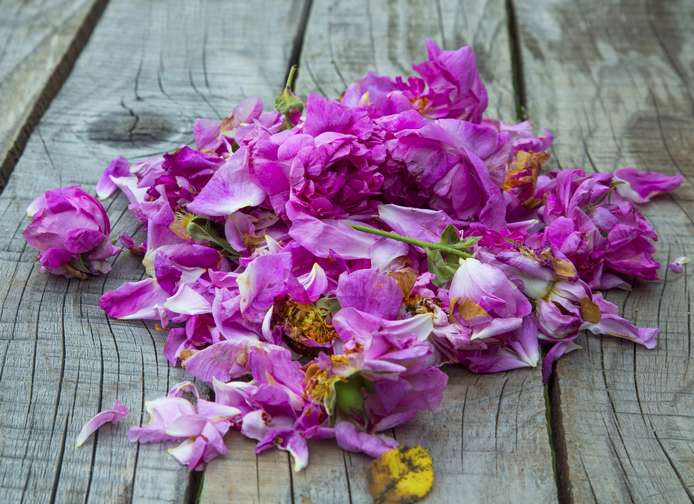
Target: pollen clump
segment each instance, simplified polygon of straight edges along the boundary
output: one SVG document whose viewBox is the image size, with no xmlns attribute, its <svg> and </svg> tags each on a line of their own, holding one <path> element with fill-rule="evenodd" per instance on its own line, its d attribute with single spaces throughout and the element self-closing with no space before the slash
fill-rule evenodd
<svg viewBox="0 0 694 504">
<path fill-rule="evenodd" d="M 394 448 L 386 452 L 370 464 L 368 472 L 369 490 L 375 504 L 399 504 L 419 502 L 431 491 L 434 481 L 433 461 L 428 450 L 420 446 L 409 448 Z"/>
</svg>

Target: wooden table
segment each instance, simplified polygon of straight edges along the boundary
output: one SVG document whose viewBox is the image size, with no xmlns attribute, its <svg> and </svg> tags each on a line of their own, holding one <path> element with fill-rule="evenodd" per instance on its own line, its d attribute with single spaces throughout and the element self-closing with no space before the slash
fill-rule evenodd
<svg viewBox="0 0 694 504">
<path fill-rule="evenodd" d="M 138 262 L 127 254 L 117 257 L 111 275 L 85 283 L 42 274 L 21 234 L 26 206 L 40 191 L 74 182 L 92 187 L 109 159 L 120 153 L 133 159 L 188 143 L 194 117 L 222 118 L 240 98 L 258 93 L 271 104 L 291 63 L 301 63 L 297 90 L 337 96 L 348 82 L 371 69 L 384 74 L 408 73 L 410 63 L 423 58 L 423 39 L 429 35 L 449 49 L 472 43 L 490 93 L 490 113 L 512 121 L 525 116 L 556 133 L 553 163 L 561 167 L 578 165 L 597 171 L 630 164 L 690 177 L 694 172 L 694 5 L 691 0 L 532 0 L 342 1 L 0 0 L 0 175 L 6 182 L 0 201 L 0 496 L 5 503 L 88 502 L 281 502 L 308 503 L 369 502 L 365 477 L 366 457 L 341 452 L 332 443 L 312 444 L 309 469 L 292 474 L 286 452 L 273 451 L 256 457 L 251 441 L 230 437 L 230 457 L 211 463 L 204 474 L 189 474 L 159 447 L 128 444 L 126 426 L 143 420 L 143 401 L 160 396 L 185 375 L 162 358 L 163 336 L 142 323 L 107 320 L 96 304 L 102 292 L 144 274 Z M 592 337 L 559 363 L 550 386 L 543 387 L 538 369 L 481 377 L 453 368 L 443 407 L 395 431 L 400 443 L 423 443 L 433 453 L 437 480 L 428 502 L 606 502 L 680 503 L 694 501 L 694 378 L 689 271 L 612 296 L 631 320 L 663 330 L 655 352 L 628 343 Z M 659 260 L 694 253 L 694 189 L 689 178 L 676 194 L 644 209 L 660 233 Z M 117 397 L 132 409 L 126 423 L 104 427 L 84 448 L 73 447 L 82 423 Z M 108 205 L 116 233 L 139 231 L 121 196 Z"/>
</svg>

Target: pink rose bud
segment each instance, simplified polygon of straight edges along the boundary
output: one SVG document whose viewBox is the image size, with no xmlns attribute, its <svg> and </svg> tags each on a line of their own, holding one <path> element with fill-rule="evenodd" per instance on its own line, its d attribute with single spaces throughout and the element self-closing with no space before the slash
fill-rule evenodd
<svg viewBox="0 0 694 504">
<path fill-rule="evenodd" d="M 29 245 L 38 250 L 42 270 L 55 274 L 84 279 L 91 275 L 97 275 L 111 271 L 107 259 L 120 251 L 109 240 L 110 224 L 108 216 L 104 208 L 98 200 L 85 192 L 79 186 L 73 185 L 47 191 L 32 202 L 26 211 L 32 220 L 23 233 Z"/>
</svg>

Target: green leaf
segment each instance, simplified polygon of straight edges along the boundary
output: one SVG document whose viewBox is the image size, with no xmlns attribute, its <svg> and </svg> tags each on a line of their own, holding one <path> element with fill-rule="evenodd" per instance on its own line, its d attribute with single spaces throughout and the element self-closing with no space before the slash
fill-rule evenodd
<svg viewBox="0 0 694 504">
<path fill-rule="evenodd" d="M 444 230 L 441 235 L 440 239 L 440 243 L 447 244 L 457 244 L 460 240 L 459 234 L 456 228 L 450 223 Z"/>
<path fill-rule="evenodd" d="M 427 249 L 428 271 L 435 275 L 433 282 L 435 285 L 440 286 L 444 285 L 450 282 L 457 270 L 459 258 L 455 256 L 446 258 L 442 252 L 437 250 Z"/>
</svg>

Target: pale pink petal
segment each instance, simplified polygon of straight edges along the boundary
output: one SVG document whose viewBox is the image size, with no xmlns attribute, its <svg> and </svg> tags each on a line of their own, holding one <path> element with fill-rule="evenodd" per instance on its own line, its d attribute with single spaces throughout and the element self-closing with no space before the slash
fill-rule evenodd
<svg viewBox="0 0 694 504">
<path fill-rule="evenodd" d="M 675 273 L 682 273 L 684 270 L 684 265 L 688 264 L 690 261 L 689 257 L 685 256 L 680 256 L 670 263 L 668 264 L 668 268 Z"/>
<path fill-rule="evenodd" d="M 552 373 L 554 363 L 561 357 L 567 353 L 582 348 L 575 343 L 573 337 L 572 339 L 556 342 L 543 358 L 542 366 L 543 382 L 548 383 Z"/>
<path fill-rule="evenodd" d="M 178 397 L 165 397 L 150 401 L 145 401 L 145 408 L 149 416 L 149 422 L 141 426 L 135 426 L 130 428 L 128 434 L 128 438 L 130 442 L 150 443 L 175 440 L 180 438 L 166 434 L 167 427 L 178 418 L 183 416 L 196 414 L 194 406 L 188 400 Z"/>
<path fill-rule="evenodd" d="M 189 381 L 184 381 L 177 384 L 170 388 L 167 394 L 167 397 L 182 397 L 184 393 L 191 393 L 196 399 L 196 400 L 200 398 L 200 395 L 196 385 Z"/>
<path fill-rule="evenodd" d="M 395 439 L 381 435 L 374 435 L 359 431 L 356 428 L 351 422 L 343 421 L 337 423 L 335 427 L 335 434 L 337 443 L 339 447 L 347 451 L 365 454 L 375 458 L 379 457 L 389 450 L 400 445 Z"/>
<path fill-rule="evenodd" d="M 230 340 L 215 343 L 184 360 L 183 366 L 190 374 L 199 379 L 210 383 L 214 378 L 225 382 L 243 375 L 247 372 L 246 364 L 249 345 L 259 345 L 258 340 L 244 339 Z"/>
<path fill-rule="evenodd" d="M 201 436 L 191 439 L 187 439 L 177 446 L 166 451 L 182 464 L 187 466 L 188 470 L 197 470 L 202 462 L 203 457 L 207 443 Z"/>
<path fill-rule="evenodd" d="M 293 463 L 293 471 L 298 472 L 305 468 L 308 464 L 309 456 L 308 446 L 305 438 L 300 435 L 296 434 L 291 437 L 283 448 L 289 452 L 292 457 Z"/>
<path fill-rule="evenodd" d="M 96 192 L 99 199 L 105 199 L 112 195 L 118 188 L 116 184 L 113 182 L 112 177 L 125 177 L 130 175 L 130 168 L 128 160 L 120 155 L 112 160 L 104 171 L 96 185 Z"/>
<path fill-rule="evenodd" d="M 166 309 L 178 314 L 189 315 L 196 315 L 200 314 L 211 313 L 212 309 L 211 303 L 203 296 L 188 285 L 182 285 L 174 296 L 167 299 L 163 306 Z"/>
<path fill-rule="evenodd" d="M 192 415 L 182 415 L 175 419 L 166 427 L 165 432 L 168 436 L 185 438 L 199 435 L 207 422 L 207 419 L 200 415 L 194 414 Z"/>
<path fill-rule="evenodd" d="M 76 447 L 81 447 L 88 438 L 88 437 L 105 424 L 110 422 L 114 423 L 118 422 L 123 418 L 128 415 L 128 408 L 117 400 L 115 400 L 111 409 L 104 410 L 98 413 L 83 426 L 76 440 Z"/>
<path fill-rule="evenodd" d="M 237 416 L 241 413 L 240 409 L 235 407 L 210 401 L 199 399 L 196 404 L 198 412 L 198 414 L 212 421 L 227 420 Z"/>
<path fill-rule="evenodd" d="M 409 250 L 408 245 L 402 242 L 385 238 L 381 238 L 374 243 L 369 250 L 369 256 L 372 266 L 381 270 L 385 271 L 392 265 L 395 260 L 408 254 Z"/>
</svg>

